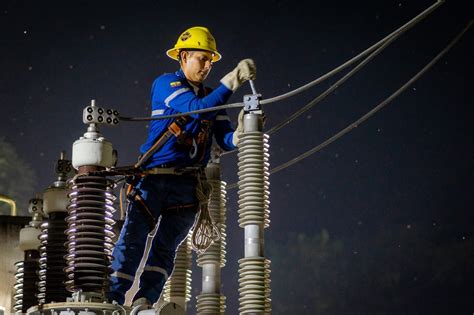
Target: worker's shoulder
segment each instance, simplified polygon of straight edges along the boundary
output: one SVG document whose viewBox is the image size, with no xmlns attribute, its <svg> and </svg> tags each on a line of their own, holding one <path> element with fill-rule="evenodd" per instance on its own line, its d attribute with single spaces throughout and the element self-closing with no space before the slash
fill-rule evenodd
<svg viewBox="0 0 474 315">
<path fill-rule="evenodd" d="M 165 73 L 155 79 L 154 85 L 164 86 L 174 88 L 172 87 L 177 87 L 183 85 L 186 81 L 175 73 Z"/>
</svg>

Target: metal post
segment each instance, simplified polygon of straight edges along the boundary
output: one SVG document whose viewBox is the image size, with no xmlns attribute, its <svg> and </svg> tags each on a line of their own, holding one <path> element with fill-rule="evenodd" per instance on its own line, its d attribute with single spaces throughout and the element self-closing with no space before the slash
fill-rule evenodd
<svg viewBox="0 0 474 315">
<path fill-rule="evenodd" d="M 16 216 L 17 214 L 16 202 L 11 198 L 7 196 L 3 195 L 0 194 L 0 201 L 3 202 L 7 203 L 10 206 L 11 210 L 11 216 Z"/>
</svg>

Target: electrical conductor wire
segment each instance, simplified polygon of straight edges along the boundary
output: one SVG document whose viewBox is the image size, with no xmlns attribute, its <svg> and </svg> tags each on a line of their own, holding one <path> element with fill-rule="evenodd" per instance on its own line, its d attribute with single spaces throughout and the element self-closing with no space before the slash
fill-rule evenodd
<svg viewBox="0 0 474 315">
<path fill-rule="evenodd" d="M 438 1 L 411 20 L 384 38 L 367 49 L 343 64 L 320 77 L 310 82 L 303 86 L 281 95 L 267 99 L 261 100 L 262 105 L 273 103 L 282 100 L 300 93 L 329 78 L 357 61 L 373 51 L 399 33 L 402 33 L 416 24 L 430 14 L 444 2 L 444 0 L 438 0 Z M 222 109 L 239 108 L 244 106 L 243 102 L 228 104 L 209 108 L 169 115 L 164 115 L 156 117 L 131 117 L 119 116 L 120 120 L 125 121 L 145 121 L 160 120 L 195 114 L 217 111 Z"/>
<path fill-rule="evenodd" d="M 266 133 L 270 135 L 278 131 L 287 125 L 301 115 L 316 105 L 334 91 L 357 72 L 385 49 L 389 45 L 418 22 L 425 17 L 441 4 L 441 2 L 437 2 L 406 24 L 385 38 L 387 40 L 367 57 L 358 64 L 351 70 L 322 93 L 308 103 L 303 107 L 295 112 L 291 115 L 268 130 Z M 330 77 L 331 71 L 321 77 L 291 92 L 281 95 L 286 98 L 296 94 L 295 91 L 299 90 L 300 92 L 324 80 L 325 76 Z M 373 45 L 373 46 L 334 70 L 334 74 L 345 68 L 345 64 L 350 65 L 351 61 L 361 56 L 365 56 L 365 52 L 372 50 L 370 49 L 378 44 Z M 223 156 L 237 151 L 233 150 L 222 153 Z M 262 104 L 266 101 L 272 100 L 276 98 L 268 99 L 261 102 Z M 416 23 L 411 23 L 411 21 L 416 21 Z"/>
<path fill-rule="evenodd" d="M 318 145 L 298 156 L 270 170 L 270 174 L 276 173 L 306 158 L 322 149 L 357 127 L 388 104 L 400 94 L 426 72 L 459 41 L 464 34 L 472 26 L 473 22 L 472 19 L 461 32 L 440 52 L 436 56 L 408 81 L 386 99 L 364 115 L 334 135 Z M 227 190 L 232 189 L 237 187 L 237 183 L 235 183 L 227 186 Z"/>
</svg>

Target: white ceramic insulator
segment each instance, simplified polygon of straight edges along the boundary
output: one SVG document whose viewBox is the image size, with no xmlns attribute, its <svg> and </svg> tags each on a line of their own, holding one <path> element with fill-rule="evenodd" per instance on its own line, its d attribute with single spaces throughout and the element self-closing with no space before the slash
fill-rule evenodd
<svg viewBox="0 0 474 315">
<path fill-rule="evenodd" d="M 40 236 L 41 232 L 40 229 L 33 227 L 28 226 L 20 230 L 19 243 L 19 247 L 21 251 L 33 250 L 37 250 L 40 245 L 39 234 Z"/>
<path fill-rule="evenodd" d="M 198 315 L 205 314 L 224 314 L 226 307 L 225 302 L 226 298 L 221 292 L 221 268 L 225 266 L 226 261 L 225 259 L 226 253 L 225 249 L 226 245 L 226 210 L 225 206 L 226 200 L 226 183 L 220 180 L 220 172 L 209 172 L 207 181 L 212 187 L 211 193 L 208 206 L 210 214 L 219 229 L 220 235 L 220 239 L 216 241 L 203 253 L 198 255 L 197 262 L 198 266 L 202 267 L 202 292 L 197 297 L 197 302 L 196 307 Z"/>
<path fill-rule="evenodd" d="M 74 142 L 72 150 L 72 163 L 73 167 L 77 169 L 82 166 L 91 166 L 112 167 L 116 161 L 116 157 L 113 152 L 113 148 L 111 143 L 103 138 L 94 139 L 82 138 Z"/>
<path fill-rule="evenodd" d="M 197 261 L 197 265 L 201 267 L 205 264 L 211 263 L 212 264 L 218 264 L 222 269 L 225 265 L 226 261 L 225 257 L 226 253 L 225 246 L 226 248 L 226 210 L 225 206 L 226 200 L 226 183 L 219 180 L 208 180 L 206 181 L 212 186 L 212 190 L 208 207 L 211 216 L 218 227 L 220 234 L 220 238 L 218 241 L 214 241 L 212 245 L 203 253 L 198 255 Z"/>
<path fill-rule="evenodd" d="M 167 302 L 174 302 L 186 310 L 187 308 L 187 304 L 191 297 L 192 254 L 191 236 L 192 232 L 191 230 L 187 237 L 180 245 L 177 250 L 175 260 L 175 264 L 173 272 L 165 285 L 164 292 L 164 300 Z"/>
<path fill-rule="evenodd" d="M 43 210 L 46 216 L 53 212 L 67 212 L 67 207 L 69 203 L 69 199 L 68 194 L 70 192 L 68 189 L 59 187 L 51 187 L 46 189 L 43 195 Z"/>
<path fill-rule="evenodd" d="M 264 228 L 269 227 L 269 170 L 268 135 L 261 133 L 259 126 L 259 118 L 251 115 L 245 115 L 248 123 L 244 125 L 245 131 L 239 138 L 238 164 L 239 168 L 238 174 L 239 178 L 238 187 L 239 203 L 239 226 L 245 229 L 245 258 L 239 259 L 239 314 L 270 314 L 271 310 L 270 287 L 270 261 L 264 257 Z"/>
<path fill-rule="evenodd" d="M 197 296 L 198 302 L 196 306 L 197 314 L 225 314 L 226 304 L 225 306 L 226 297 L 221 294 L 213 293 L 204 293 Z"/>
<path fill-rule="evenodd" d="M 240 304 L 239 310 L 240 314 L 270 314 L 271 310 L 270 287 L 270 261 L 262 257 L 256 257 L 252 258 L 243 258 L 239 260 L 239 292 L 240 296 L 239 300 Z"/>
<path fill-rule="evenodd" d="M 238 163 L 239 169 L 238 173 L 239 179 L 238 185 L 239 189 L 238 193 L 239 197 L 239 224 L 241 228 L 247 225 L 263 225 L 265 228 L 269 226 L 269 194 L 269 174 L 268 169 L 269 165 L 268 160 L 269 156 L 268 149 L 268 135 L 258 131 L 246 132 L 239 138 L 239 151 L 238 155 L 239 161 Z"/>
</svg>

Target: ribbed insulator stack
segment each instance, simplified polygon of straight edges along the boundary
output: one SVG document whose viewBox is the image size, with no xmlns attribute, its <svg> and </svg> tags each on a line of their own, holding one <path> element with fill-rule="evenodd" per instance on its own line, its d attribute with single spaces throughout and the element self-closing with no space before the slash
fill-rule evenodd
<svg viewBox="0 0 474 315">
<path fill-rule="evenodd" d="M 225 296 L 219 293 L 203 293 L 197 296 L 197 303 L 196 307 L 197 311 L 197 314 L 225 314 L 226 305 L 225 304 L 226 300 Z"/>
<path fill-rule="evenodd" d="M 191 231 L 184 241 L 179 246 L 176 253 L 174 270 L 165 285 L 164 292 L 164 300 L 167 302 L 173 302 L 181 306 L 184 310 L 191 297 L 192 256 Z"/>
<path fill-rule="evenodd" d="M 210 164 L 207 169 L 208 183 L 212 186 L 212 190 L 208 207 L 211 215 L 219 229 L 220 235 L 220 239 L 216 241 L 203 253 L 198 255 L 197 264 L 203 269 L 202 276 L 202 290 L 201 294 L 197 296 L 197 304 L 196 306 L 198 314 L 224 314 L 226 306 L 225 303 L 225 296 L 221 294 L 220 288 L 221 284 L 221 271 L 220 269 L 224 267 L 226 262 L 225 257 L 226 253 L 225 249 L 226 243 L 226 211 L 225 207 L 226 197 L 226 183 L 220 180 L 220 169 L 217 164 Z"/>
<path fill-rule="evenodd" d="M 20 313 L 26 313 L 29 308 L 37 304 L 37 298 L 38 290 L 37 285 L 38 281 L 39 257 L 40 257 L 38 249 L 40 247 L 40 243 L 39 239 L 40 231 L 39 227 L 42 222 L 43 201 L 39 198 L 34 198 L 29 200 L 29 213 L 33 214 L 32 221 L 26 226 L 20 230 L 19 241 L 19 249 L 24 252 L 24 261 L 22 261 L 15 263 L 17 270 L 15 274 L 16 282 L 14 286 L 15 291 L 14 298 L 15 299 L 14 308 L 15 312 Z"/>
<path fill-rule="evenodd" d="M 15 292 L 13 297 L 14 299 L 14 304 L 13 308 L 16 314 L 17 313 L 21 313 L 22 311 L 23 299 L 23 293 L 24 265 L 24 261 L 19 261 L 14 264 L 16 269 L 15 277 L 15 281 L 14 288 Z"/>
<path fill-rule="evenodd" d="M 41 225 L 42 232 L 40 238 L 41 243 L 40 252 L 39 289 L 38 300 L 39 304 L 55 302 L 64 302 L 70 294 L 66 289 L 65 283 L 67 279 L 64 270 L 66 263 L 65 257 L 67 253 L 65 244 L 67 240 L 65 232 L 68 226 L 65 220 L 68 212 L 55 212 L 50 214 L 48 220 Z"/>
<path fill-rule="evenodd" d="M 24 261 L 22 261 L 15 263 L 17 270 L 15 277 L 16 281 L 14 286 L 15 292 L 14 298 L 15 300 L 14 309 L 16 313 L 26 313 L 28 308 L 37 304 L 37 300 L 35 295 L 37 291 L 37 286 L 38 278 L 37 274 L 39 265 L 39 252 L 36 250 L 29 250 L 24 252 Z"/>
<path fill-rule="evenodd" d="M 270 314 L 271 310 L 271 300 L 270 295 L 271 291 L 270 286 L 270 261 L 262 257 L 254 258 L 243 258 L 239 260 L 239 287 L 240 299 L 239 297 L 240 306 L 239 310 L 240 314 L 253 313 L 259 313 Z"/>
<path fill-rule="evenodd" d="M 64 302 L 70 295 L 66 288 L 65 282 L 68 280 L 64 271 L 66 267 L 66 261 L 65 257 L 67 253 L 66 247 L 67 237 L 65 233 L 68 227 L 66 220 L 67 212 L 67 207 L 69 203 L 67 181 L 68 175 L 72 175 L 74 172 L 70 161 L 65 158 L 66 152 L 62 151 L 59 159 L 56 164 L 56 168 L 57 180 L 46 189 L 43 195 L 43 209 L 44 213 L 48 218 L 41 226 L 42 231 L 40 237 L 41 244 L 40 251 L 39 289 L 38 300 L 39 304 L 55 302 Z"/>
<path fill-rule="evenodd" d="M 67 235 L 68 254 L 66 258 L 67 262 L 67 290 L 74 292 L 80 291 L 100 294 L 104 296 L 109 286 L 109 277 L 112 271 L 110 266 L 112 257 L 113 241 L 114 234 L 112 226 L 115 222 L 112 217 L 115 210 L 113 204 L 115 197 L 113 193 L 113 182 L 102 176 L 81 175 L 72 180 L 71 193 L 69 194 L 70 202 L 68 209 L 69 215 L 67 219 L 68 224 Z"/>
<path fill-rule="evenodd" d="M 200 267 L 205 264 L 210 263 L 219 264 L 221 268 L 225 266 L 226 260 L 225 258 L 226 254 L 225 246 L 226 248 L 226 211 L 225 207 L 226 197 L 226 183 L 219 180 L 208 180 L 208 183 L 212 185 L 212 190 L 208 207 L 211 215 L 219 229 L 220 234 L 220 238 L 218 241 L 214 241 L 212 245 L 203 253 L 198 255 L 197 262 Z"/>
<path fill-rule="evenodd" d="M 270 284 L 270 261 L 264 257 L 264 228 L 269 227 L 269 174 L 268 170 L 269 164 L 268 141 L 269 137 L 261 131 L 261 115 L 251 113 L 244 116 L 244 132 L 239 138 L 238 164 L 239 168 L 239 193 L 239 225 L 245 229 L 245 257 L 239 260 L 239 281 L 240 305 L 239 310 L 240 314 L 267 314 L 271 313 Z"/>
<path fill-rule="evenodd" d="M 270 205 L 269 196 L 269 171 L 268 173 L 269 164 L 268 160 L 269 156 L 268 150 L 269 146 L 268 142 L 269 136 L 257 131 L 252 132 L 247 132 L 241 136 L 239 142 L 238 165 L 239 169 L 238 173 L 239 179 L 238 183 L 239 191 L 239 212 L 239 226 L 244 227 L 247 225 L 259 225 L 263 224 L 266 229 L 269 225 L 269 203 Z"/>
</svg>

